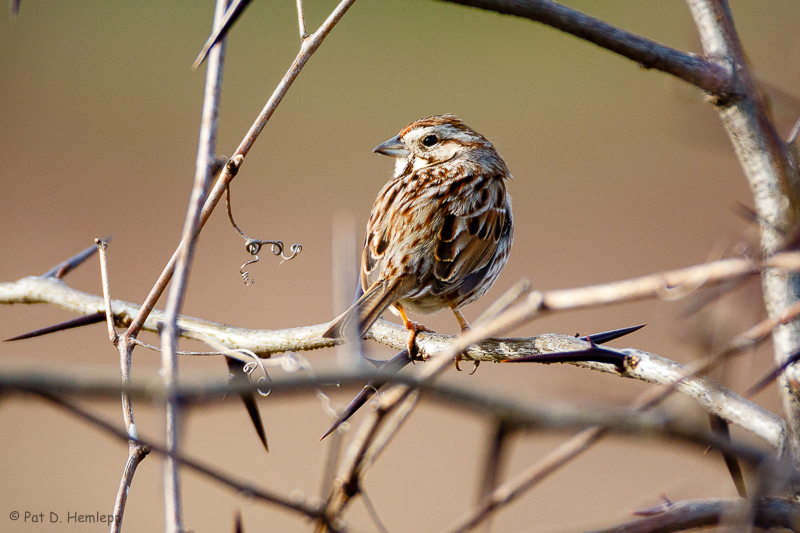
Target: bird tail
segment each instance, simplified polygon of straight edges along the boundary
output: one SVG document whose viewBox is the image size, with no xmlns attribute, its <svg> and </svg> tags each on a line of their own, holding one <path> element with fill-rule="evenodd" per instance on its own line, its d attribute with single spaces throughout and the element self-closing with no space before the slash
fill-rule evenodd
<svg viewBox="0 0 800 533">
<path fill-rule="evenodd" d="M 393 302 L 394 284 L 390 284 L 384 280 L 378 280 L 347 310 L 334 320 L 323 334 L 323 338 L 342 339 L 349 341 L 355 340 L 355 334 L 360 338 L 364 335 L 383 312 Z"/>
</svg>

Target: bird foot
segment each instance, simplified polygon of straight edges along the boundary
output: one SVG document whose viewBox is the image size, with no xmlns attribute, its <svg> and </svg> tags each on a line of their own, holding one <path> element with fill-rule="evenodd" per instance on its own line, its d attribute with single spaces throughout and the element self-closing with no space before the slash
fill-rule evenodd
<svg viewBox="0 0 800 533">
<path fill-rule="evenodd" d="M 463 324 L 462 325 L 461 334 L 470 329 L 470 327 L 462 315 L 459 317 L 460 313 L 456 313 L 456 317 L 459 318 L 459 322 Z M 455 356 L 455 367 L 457 371 L 462 371 L 459 365 L 460 361 L 464 359 L 460 353 Z M 469 375 L 474 375 L 478 368 L 480 364 L 480 360 L 474 360 L 473 363 L 473 368 Z"/>
<path fill-rule="evenodd" d="M 416 346 L 415 341 L 418 332 L 422 332 L 435 333 L 435 331 L 421 324 L 408 319 L 405 323 L 405 327 L 409 330 L 409 336 L 407 342 L 407 347 L 409 355 L 412 361 L 417 360 L 425 361 L 430 357 L 426 354 L 419 357 L 419 351 Z"/>
</svg>

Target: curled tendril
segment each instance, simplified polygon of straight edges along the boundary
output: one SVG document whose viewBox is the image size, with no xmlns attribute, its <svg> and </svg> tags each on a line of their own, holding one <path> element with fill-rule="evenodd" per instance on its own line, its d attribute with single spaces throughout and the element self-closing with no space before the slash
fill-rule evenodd
<svg viewBox="0 0 800 533">
<path fill-rule="evenodd" d="M 260 261 L 259 254 L 263 245 L 270 244 L 273 255 L 277 256 L 281 256 L 282 260 L 280 264 L 293 259 L 302 251 L 302 244 L 294 244 L 290 247 L 291 255 L 287 256 L 284 252 L 285 246 L 282 241 L 263 240 L 251 239 L 244 233 L 234 221 L 231 208 L 230 191 L 229 186 L 226 193 L 226 206 L 230 222 L 236 231 L 246 240 L 245 245 L 246 251 L 255 258 L 245 263 L 240 267 L 240 274 L 246 286 L 256 282 L 250 276 L 250 272 L 243 270 L 249 265 Z"/>
<path fill-rule="evenodd" d="M 287 257 L 284 253 L 284 243 L 281 241 L 264 241 L 253 239 L 247 239 L 245 246 L 246 251 L 255 258 L 245 263 L 240 267 L 240 273 L 246 286 L 256 282 L 249 277 L 249 272 L 244 270 L 247 265 L 255 263 L 260 260 L 259 255 L 262 246 L 266 244 L 270 244 L 273 255 L 282 257 L 281 264 L 294 258 L 302 251 L 302 244 L 293 244 L 291 247 L 292 254 Z"/>
<path fill-rule="evenodd" d="M 243 370 L 249 377 L 252 383 L 253 375 L 256 369 L 260 368 L 264 375 L 257 380 L 257 390 L 261 396 L 266 397 L 270 395 L 272 391 L 271 384 L 265 393 L 262 389 L 262 385 L 265 383 L 273 383 L 267 371 L 260 358 L 256 357 L 254 361 L 249 362 L 244 365 Z"/>
</svg>

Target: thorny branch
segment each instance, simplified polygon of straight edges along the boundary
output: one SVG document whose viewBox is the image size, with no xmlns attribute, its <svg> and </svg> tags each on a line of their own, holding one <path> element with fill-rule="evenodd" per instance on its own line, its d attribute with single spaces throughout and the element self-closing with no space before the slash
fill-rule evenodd
<svg viewBox="0 0 800 533">
<path fill-rule="evenodd" d="M 114 519 L 110 529 L 111 533 L 117 533 L 121 531 L 125 508 L 130 487 L 139 464 L 149 453 L 150 449 L 136 441 L 137 433 L 134 418 L 132 399 L 124 391 L 121 395 L 125 429 L 129 438 L 128 445 L 129 449 L 126 463 L 115 500 L 113 513 Z M 119 338 L 115 330 L 108 275 L 107 254 L 107 242 L 96 239 L 95 241 L 99 255 L 101 270 L 101 278 L 109 339 L 112 343 L 118 347 L 120 355 L 120 368 L 121 382 L 123 386 L 129 385 L 131 376 L 131 359 L 129 350 L 119 349 Z"/>
<path fill-rule="evenodd" d="M 696 289 L 701 279 L 710 282 L 758 272 L 759 266 L 744 258 L 719 261 L 625 281 L 574 289 L 531 293 L 521 302 L 465 335 L 458 337 L 422 332 L 417 339 L 421 353 L 438 358 L 444 354 L 454 355 L 461 352 L 464 359 L 495 362 L 528 355 L 581 350 L 588 346 L 585 342 L 568 335 L 544 334 L 532 338 L 482 340 L 481 336 L 511 329 L 541 313 L 567 310 L 663 295 L 666 287 L 687 284 Z M 677 390 L 694 398 L 707 410 L 756 433 L 776 447 L 782 445 L 783 423 L 775 416 L 702 376 L 692 376 L 681 366 L 667 359 L 635 349 L 617 350 L 631 362 L 621 375 L 614 365 L 589 362 L 573 363 L 579 366 L 654 383 L 669 385 L 676 383 Z M 320 338 L 326 324 L 271 331 L 249 330 L 182 316 L 178 323 L 183 336 L 200 339 L 209 337 L 229 347 L 249 349 L 261 356 L 288 350 L 296 351 L 332 346 L 332 341 Z M 93 313 L 104 308 L 102 299 L 70 288 L 59 281 L 30 277 L 15 282 L 0 284 L 0 302 L 11 303 L 49 302 L 78 312 Z M 399 350 L 405 346 L 406 332 L 399 326 L 380 319 L 366 337 Z M 115 319 L 122 324 L 136 313 L 137 305 L 113 301 Z M 768 264 L 796 267 L 797 253 L 775 255 Z M 160 313 L 154 312 L 146 324 L 155 331 L 161 318 Z M 611 296 L 617 290 L 617 300 Z M 760 421 L 754 424 L 751 416 Z"/>
<path fill-rule="evenodd" d="M 586 533 L 667 533 L 723 524 L 724 518 L 747 510 L 748 501 L 736 498 L 711 498 L 707 499 L 673 502 L 648 510 L 642 517 L 626 523 L 604 529 L 594 530 Z M 796 531 L 797 527 L 797 518 L 800 514 L 800 504 L 777 498 L 763 498 L 756 502 L 753 526 L 765 530 L 780 528 Z"/>
</svg>

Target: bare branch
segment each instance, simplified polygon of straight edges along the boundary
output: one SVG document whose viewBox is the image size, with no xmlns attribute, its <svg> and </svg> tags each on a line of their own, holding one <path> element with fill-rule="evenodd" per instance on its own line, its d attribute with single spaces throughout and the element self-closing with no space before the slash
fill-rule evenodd
<svg viewBox="0 0 800 533">
<path fill-rule="evenodd" d="M 185 220 L 182 239 L 167 300 L 161 335 L 162 358 L 161 373 L 168 390 L 176 383 L 178 378 L 177 350 L 178 332 L 177 322 L 185 299 L 197 242 L 202 226 L 200 217 L 211 179 L 211 173 L 216 164 L 216 145 L 219 103 L 221 96 L 222 80 L 226 40 L 223 38 L 211 48 L 208 57 L 198 148 L 193 186 Z M 167 533 L 181 533 L 183 529 L 182 505 L 178 465 L 169 456 L 165 462 L 164 482 L 166 522 Z M 166 403 L 166 426 L 167 445 L 171 453 L 178 453 L 180 411 L 177 399 L 169 393 Z M 229 0 L 216 0 L 213 29 L 217 30 L 221 27 Z"/>
<path fill-rule="evenodd" d="M 709 379 L 692 375 L 683 367 L 667 359 L 635 349 L 616 350 L 630 361 L 621 375 L 614 365 L 588 362 L 573 363 L 582 367 L 664 385 L 675 385 L 678 391 L 695 399 L 709 412 L 750 430 L 775 446 L 780 446 L 783 439 L 783 423 L 779 418 Z M 487 335 L 494 335 L 531 319 L 551 293 L 532 293 L 525 300 L 505 313 L 458 337 L 427 333 L 418 334 L 417 341 L 421 353 L 436 357 L 422 368 L 427 372 L 439 373 L 446 368 L 447 363 L 435 361 L 441 356 L 453 358 L 459 352 L 464 359 L 495 362 L 527 355 L 583 350 L 589 346 L 586 342 L 567 335 L 545 334 L 530 338 L 480 340 Z M 177 322 L 184 336 L 199 339 L 210 337 L 230 347 L 251 349 L 260 356 L 288 350 L 305 350 L 331 346 L 333 341 L 320 338 L 327 324 L 271 331 L 250 330 L 184 317 Z M 10 283 L 0 284 L 0 301 L 31 303 L 37 301 L 50 301 L 80 312 L 94 312 L 103 305 L 99 298 L 69 288 L 60 282 L 33 277 Z M 553 291 L 561 296 L 550 301 L 578 301 L 582 305 L 598 305 L 612 301 L 604 288 L 615 284 L 610 284 L 566 291 Z M 397 349 L 403 349 L 408 335 L 400 326 L 380 319 L 368 333 L 366 337 Z M 621 295 L 628 299 L 649 294 L 653 296 L 661 293 L 665 284 L 663 274 L 653 276 L 659 283 L 633 283 L 642 288 L 641 292 L 621 291 Z M 704 276 L 721 266 L 716 262 L 678 271 L 685 273 L 675 279 L 694 279 L 699 271 Z M 112 304 L 119 321 L 135 313 L 136 305 L 116 301 Z M 740 273 L 753 271 L 748 260 L 728 260 Z M 771 264 L 794 258 L 794 254 L 775 255 Z M 156 328 L 160 315 L 156 312 L 148 319 L 149 327 Z M 582 296 L 583 291 L 594 296 L 590 298 Z M 723 269 L 726 276 L 731 269 Z"/>
<path fill-rule="evenodd" d="M 499 509 L 513 501 L 591 447 L 606 433 L 601 427 L 591 427 L 581 432 L 562 444 L 543 458 L 523 471 L 513 478 L 484 496 L 475 508 L 445 530 L 449 533 L 463 532 L 471 530 L 485 520 Z"/>
<path fill-rule="evenodd" d="M 602 425 L 609 432 L 638 437 L 662 436 L 679 441 L 691 443 L 703 449 L 710 446 L 737 456 L 748 466 L 770 464 L 774 461 L 774 452 L 742 442 L 734 442 L 719 438 L 704 427 L 696 427 L 689 421 L 663 413 L 647 412 L 624 408 L 598 408 L 588 411 L 584 408 L 552 403 L 538 404 L 490 393 L 433 381 L 424 376 L 402 374 L 389 376 L 374 372 L 332 372 L 273 379 L 271 386 L 275 398 L 316 390 L 325 385 L 358 386 L 368 379 L 383 379 L 407 387 L 417 389 L 428 397 L 497 420 L 501 419 L 520 430 L 529 431 L 574 431 Z M 134 381 L 131 385 L 123 386 L 116 381 L 77 374 L 67 374 L 63 371 L 47 373 L 37 371 L 8 371 L 0 374 L 0 391 L 7 395 L 16 392 L 50 397 L 76 395 L 88 399 L 115 398 L 123 391 L 140 401 L 160 403 L 168 392 L 160 379 Z M 201 405 L 225 400 L 233 402 L 241 391 L 256 391 L 257 383 L 247 387 L 231 386 L 226 380 L 206 380 L 179 384 L 171 390 L 187 405 Z M 779 465 L 791 480 L 800 479 L 800 473 L 787 465 Z"/>
<path fill-rule="evenodd" d="M 697 500 L 688 500 L 666 504 L 655 514 L 610 528 L 594 530 L 589 533 L 666 533 L 716 525 L 720 523 L 725 515 L 747 511 L 747 501 L 736 498 L 725 499 L 719 498 Z M 784 528 L 795 531 L 800 509 L 800 504 L 777 498 L 765 498 L 757 502 L 754 526 L 761 529 Z"/>
<path fill-rule="evenodd" d="M 737 100 L 729 102 L 717 102 L 718 111 L 750 186 L 759 219 L 765 221 L 761 226 L 761 245 L 765 255 L 774 254 L 782 248 L 786 237 L 796 220 L 795 212 L 800 202 L 800 192 L 798 170 L 790 161 L 788 148 L 778 134 L 770 118 L 762 97 L 750 72 L 736 31 L 728 4 L 723 0 L 687 0 L 706 55 L 733 66 L 741 89 Z M 800 301 L 800 279 L 797 275 L 767 269 L 762 276 L 765 305 L 770 316 L 774 317 Z M 800 385 L 800 370 L 789 367 L 780 380 L 784 410 L 788 423 L 788 443 L 796 464 L 800 464 Z M 800 323 L 794 322 L 777 327 L 773 333 L 774 356 L 778 366 L 800 349 Z"/>
<path fill-rule="evenodd" d="M 675 76 L 694 85 L 711 94 L 719 96 L 728 96 L 736 90 L 732 71 L 728 65 L 719 64 L 694 54 L 674 49 L 632 33 L 580 12 L 549 0 L 445 0 L 450 2 L 525 18 L 545 24 L 593 43 L 636 62 L 645 68 L 652 68 Z"/>
</svg>

